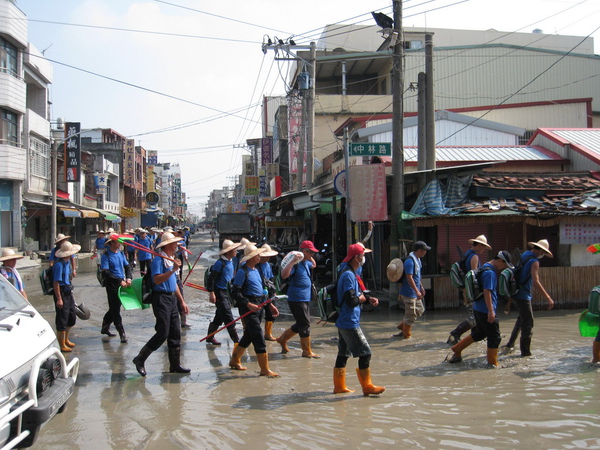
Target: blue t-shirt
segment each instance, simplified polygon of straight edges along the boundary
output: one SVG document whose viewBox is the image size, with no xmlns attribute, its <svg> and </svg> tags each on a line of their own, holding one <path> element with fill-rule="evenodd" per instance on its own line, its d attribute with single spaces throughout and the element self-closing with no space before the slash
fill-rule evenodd
<svg viewBox="0 0 600 450">
<path fill-rule="evenodd" d="M 465 256 L 465 265 L 466 271 L 472 270 L 471 269 L 471 261 L 472 259 L 476 254 L 475 250 L 470 249 L 466 251 Z M 478 264 L 478 268 L 482 266 L 481 265 L 479 261 Z"/>
<path fill-rule="evenodd" d="M 488 262 L 482 266 L 481 278 L 482 286 L 482 290 L 490 290 L 491 294 L 492 304 L 495 313 L 497 308 L 497 276 L 494 268 L 491 263 Z M 488 310 L 483 295 L 473 302 L 473 310 L 487 314 Z M 490 270 L 483 270 L 488 269 Z"/>
<path fill-rule="evenodd" d="M 271 264 L 269 262 L 265 262 L 263 263 L 259 263 L 257 266 L 263 277 L 268 280 L 272 280 L 274 277 L 272 270 Z"/>
<path fill-rule="evenodd" d="M 58 281 L 60 286 L 67 286 L 71 284 L 70 281 L 71 267 L 70 260 L 59 259 L 53 266 L 52 275 L 53 273 L 53 281 Z"/>
<path fill-rule="evenodd" d="M 406 275 L 399 292 L 401 296 L 412 298 L 416 298 L 420 292 L 421 286 L 421 263 L 419 259 L 411 252 L 408 257 L 404 263 L 404 273 L 408 275 L 408 274 L 413 275 L 413 279 L 415 283 L 416 287 L 419 291 L 415 293 L 409 284 Z"/>
<path fill-rule="evenodd" d="M 129 263 L 126 258 L 121 251 L 113 252 L 109 248 L 101 255 L 101 261 L 100 270 L 108 270 L 115 278 L 125 279 L 124 265 L 128 267 Z"/>
<path fill-rule="evenodd" d="M 338 274 L 341 274 L 345 269 L 349 267 L 349 263 L 347 262 L 343 262 L 337 267 Z M 362 277 L 363 267 L 361 266 L 359 266 L 355 272 L 359 277 Z"/>
<path fill-rule="evenodd" d="M 138 261 L 146 261 L 151 259 L 153 257 L 150 253 L 143 250 L 138 250 Z M 147 238 L 141 238 L 138 240 L 138 244 L 147 248 L 150 249 L 152 248 L 152 242 L 150 238 L 146 237 Z"/>
<path fill-rule="evenodd" d="M 99 251 L 104 249 L 107 238 L 105 237 L 98 237 L 95 242 L 97 250 Z"/>
<path fill-rule="evenodd" d="M 531 274 L 532 265 L 537 261 L 537 257 L 533 252 L 528 250 L 524 252 L 521 256 L 521 265 L 522 269 L 520 270 L 518 282 L 520 286 L 518 293 L 514 297 L 514 299 L 532 301 L 532 284 L 533 280 Z"/>
<path fill-rule="evenodd" d="M 338 280 L 337 291 L 337 299 L 341 307 L 338 318 L 336 321 L 336 327 L 343 329 L 354 329 L 359 327 L 360 323 L 360 306 L 350 307 L 344 300 L 344 295 L 348 290 L 353 289 L 358 297 L 361 293 L 356 274 L 351 270 L 347 270 L 342 272 Z"/>
<path fill-rule="evenodd" d="M 165 267 L 163 258 L 158 256 L 152 259 L 151 265 L 151 269 L 153 284 L 154 286 L 153 291 L 164 292 L 175 292 L 177 285 L 177 277 L 175 273 L 172 273 L 168 279 L 164 282 L 159 284 L 158 285 L 154 284 L 154 277 L 157 275 L 163 274 L 170 271 L 172 269 Z"/>
<path fill-rule="evenodd" d="M 215 282 L 215 287 L 219 289 L 223 290 L 227 288 L 227 283 L 231 282 L 234 276 L 234 272 L 233 263 L 225 257 L 221 257 L 213 266 L 213 270 L 218 273 L 220 273 Z"/>
<path fill-rule="evenodd" d="M 242 268 L 238 269 L 233 282 L 234 286 L 242 287 L 242 294 L 245 296 L 261 296 L 264 294 L 261 273 L 255 268 L 251 269 L 247 265 L 245 269 Z M 248 274 L 246 280 L 246 270 Z"/>
<path fill-rule="evenodd" d="M 312 264 L 310 260 L 303 260 L 296 264 L 292 269 L 288 278 L 287 278 L 289 285 L 287 293 L 288 297 L 288 301 L 303 302 L 309 302 L 311 299 L 311 291 L 312 281 L 310 275 L 310 271 Z"/>
<path fill-rule="evenodd" d="M 19 277 L 17 277 L 13 271 L 17 269 L 11 270 L 11 268 L 5 267 L 0 267 L 0 272 L 4 277 L 10 281 L 10 280 L 14 280 L 14 285 L 16 289 L 20 291 L 24 291 L 24 284 L 21 279 L 21 281 L 19 281 Z"/>
</svg>

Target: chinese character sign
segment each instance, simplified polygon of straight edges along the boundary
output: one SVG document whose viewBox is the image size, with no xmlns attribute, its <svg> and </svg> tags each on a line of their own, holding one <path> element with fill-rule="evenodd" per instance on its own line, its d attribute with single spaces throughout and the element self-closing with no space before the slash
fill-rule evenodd
<svg viewBox="0 0 600 450">
<path fill-rule="evenodd" d="M 80 143 L 81 123 L 65 123 L 65 130 L 64 154 L 65 168 L 65 176 L 67 182 L 80 182 L 81 160 L 81 145 Z"/>
<path fill-rule="evenodd" d="M 261 157 L 263 167 L 273 162 L 273 142 L 272 138 L 263 138 L 261 145 Z"/>
<path fill-rule="evenodd" d="M 373 164 L 369 165 L 353 166 L 349 168 L 350 205 L 351 209 L 351 220 L 355 222 L 380 221 L 387 221 L 387 196 L 385 172 L 385 164 Z"/>
<path fill-rule="evenodd" d="M 391 156 L 391 143 L 350 143 L 349 156 Z"/>
<path fill-rule="evenodd" d="M 126 186 L 133 187 L 135 184 L 135 158 L 134 139 L 127 139 L 126 142 L 124 156 L 124 183 Z"/>
<path fill-rule="evenodd" d="M 99 173 L 94 175 L 94 179 L 95 183 L 96 191 L 97 194 L 107 194 L 108 174 L 104 173 Z"/>
<path fill-rule="evenodd" d="M 259 184 L 260 186 L 259 177 L 257 176 L 246 176 L 245 179 L 245 195 L 248 196 L 255 196 L 259 195 Z"/>
<path fill-rule="evenodd" d="M 158 158 L 157 151 L 148 151 L 147 154 L 147 164 L 150 165 L 157 165 L 158 163 Z"/>
<path fill-rule="evenodd" d="M 289 173 L 297 173 L 297 160 L 300 147 L 300 136 L 302 128 L 301 124 L 302 122 L 302 104 L 300 99 L 293 97 L 291 97 L 289 101 L 288 114 L 288 134 L 289 138 L 288 141 L 289 163 Z"/>
</svg>

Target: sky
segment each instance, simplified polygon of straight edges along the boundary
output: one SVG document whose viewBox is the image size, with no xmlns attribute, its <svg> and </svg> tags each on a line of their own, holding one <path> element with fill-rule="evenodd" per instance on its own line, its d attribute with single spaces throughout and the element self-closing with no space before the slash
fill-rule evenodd
<svg viewBox="0 0 600 450">
<path fill-rule="evenodd" d="M 246 139 L 261 137 L 260 108 L 263 96 L 284 95 L 288 63 L 277 61 L 273 52 L 262 53 L 261 44 L 265 36 L 287 39 L 292 36 L 297 44 L 307 44 L 312 40 L 317 41 L 323 26 L 334 23 L 374 25 L 370 11 L 379 11 L 393 17 L 391 0 L 305 0 L 301 2 L 285 0 L 137 0 L 17 0 L 17 6 L 28 16 L 28 40 L 53 63 L 54 74 L 51 88 L 52 118 L 81 123 L 82 128 L 111 128 L 149 150 L 158 150 L 159 161 L 180 164 L 182 172 L 182 190 L 187 193 L 188 211 L 201 216 L 210 191 L 233 185 L 240 172 Z M 403 26 L 529 32 L 537 28 L 549 34 L 595 37 L 595 52 L 600 54 L 600 0 L 403 0 Z"/>
</svg>

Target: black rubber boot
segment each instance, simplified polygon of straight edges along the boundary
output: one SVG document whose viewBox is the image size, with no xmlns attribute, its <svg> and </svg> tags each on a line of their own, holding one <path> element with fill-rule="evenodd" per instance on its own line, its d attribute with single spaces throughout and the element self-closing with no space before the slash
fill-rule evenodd
<svg viewBox="0 0 600 450">
<path fill-rule="evenodd" d="M 239 343 L 239 338 L 235 325 L 228 327 L 227 330 L 231 339 L 234 343 Z"/>
<path fill-rule="evenodd" d="M 128 339 L 123 326 L 121 325 L 119 326 L 115 326 L 119 334 L 121 343 L 127 343 L 128 341 Z"/>
<path fill-rule="evenodd" d="M 531 338 L 521 337 L 520 342 L 520 348 L 521 356 L 523 357 L 527 357 L 532 356 L 532 354 L 530 350 L 531 342 Z"/>
<path fill-rule="evenodd" d="M 146 360 L 150 355 L 153 351 L 147 345 L 142 348 L 137 356 L 132 360 L 139 374 L 145 377 L 147 374 L 144 365 Z"/>
<path fill-rule="evenodd" d="M 110 327 L 111 323 L 110 321 L 103 320 L 102 326 L 101 329 L 101 334 L 108 335 L 106 336 L 112 337 L 116 336 L 115 334 L 110 331 Z"/>
<path fill-rule="evenodd" d="M 180 373 L 184 374 L 192 372 L 190 371 L 192 370 L 182 367 L 180 363 L 180 347 L 169 348 L 169 356 L 170 368 L 169 373 Z"/>
<path fill-rule="evenodd" d="M 448 343 L 454 345 L 460 341 L 461 337 L 464 333 L 468 331 L 472 328 L 468 320 L 464 320 L 452 331 L 450 332 L 450 336 L 447 342 Z"/>
<path fill-rule="evenodd" d="M 218 346 L 222 344 L 220 342 L 216 340 L 216 339 L 214 335 L 207 339 L 206 338 L 206 342 L 216 346 Z M 218 326 L 213 325 L 211 322 L 208 327 L 207 336 L 210 335 L 218 329 Z"/>
</svg>

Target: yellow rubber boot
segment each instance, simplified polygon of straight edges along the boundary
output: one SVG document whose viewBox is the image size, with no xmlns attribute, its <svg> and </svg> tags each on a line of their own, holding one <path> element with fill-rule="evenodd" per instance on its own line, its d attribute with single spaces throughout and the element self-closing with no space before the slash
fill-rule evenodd
<svg viewBox="0 0 600 450">
<path fill-rule="evenodd" d="M 451 363 L 457 363 L 462 361 L 462 352 L 465 348 L 474 343 L 474 338 L 470 335 L 461 340 L 455 345 L 450 348 L 454 354 L 449 361 Z"/>
<path fill-rule="evenodd" d="M 276 338 L 272 335 L 272 331 L 274 323 L 273 321 L 265 321 L 265 340 L 270 341 L 276 341 Z"/>
<path fill-rule="evenodd" d="M 287 345 L 288 340 L 297 334 L 291 330 L 291 328 L 286 329 L 283 334 L 275 340 L 282 346 L 282 353 L 287 353 L 290 351 L 288 346 Z"/>
<path fill-rule="evenodd" d="M 72 328 L 73 327 L 67 327 L 66 329 L 65 340 L 65 344 L 70 347 L 75 347 L 76 344 L 69 340 L 69 335 Z"/>
<path fill-rule="evenodd" d="M 235 370 L 247 370 L 247 368 L 241 365 L 241 358 L 244 353 L 246 349 L 238 344 L 236 342 L 229 364 L 230 368 L 231 368 Z"/>
<path fill-rule="evenodd" d="M 495 367 L 499 367 L 498 360 L 498 348 L 493 349 L 489 348 L 487 350 L 487 359 L 488 365 Z"/>
<path fill-rule="evenodd" d="M 364 396 L 375 395 L 379 395 L 385 391 L 385 387 L 381 386 L 374 386 L 371 381 L 370 368 L 362 369 L 357 368 L 356 370 L 359 381 L 362 387 L 363 392 Z"/>
<path fill-rule="evenodd" d="M 66 338 L 66 331 L 57 331 L 57 336 L 60 347 L 61 352 L 70 352 L 73 350 L 68 346 L 67 346 L 65 342 Z"/>
<path fill-rule="evenodd" d="M 594 341 L 593 344 L 593 356 L 592 363 L 596 363 L 600 362 L 600 342 L 596 341 Z"/>
<path fill-rule="evenodd" d="M 302 353 L 302 357 L 311 358 L 319 358 L 321 357 L 317 354 L 313 353 L 311 347 L 311 341 L 310 337 L 304 337 L 300 339 L 301 343 Z"/>
<path fill-rule="evenodd" d="M 260 369 L 260 376 L 275 377 L 279 377 L 278 373 L 276 373 L 270 370 L 268 364 L 268 355 L 265 351 L 265 353 L 260 353 L 256 355 Z"/>
<path fill-rule="evenodd" d="M 334 394 L 343 393 L 351 393 L 356 391 L 349 389 L 346 385 L 346 367 L 342 368 L 334 368 L 333 373 L 334 388 L 333 392 Z"/>
<path fill-rule="evenodd" d="M 403 337 L 406 339 L 411 339 L 412 337 L 412 335 L 411 331 L 412 325 L 410 325 L 403 323 Z"/>
</svg>

